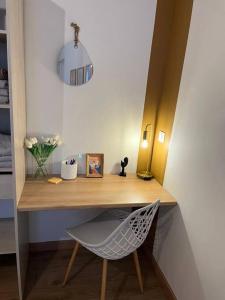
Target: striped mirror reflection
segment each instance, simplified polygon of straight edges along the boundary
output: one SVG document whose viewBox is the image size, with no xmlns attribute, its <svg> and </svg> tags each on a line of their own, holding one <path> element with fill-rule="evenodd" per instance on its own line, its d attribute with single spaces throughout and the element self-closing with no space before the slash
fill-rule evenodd
<svg viewBox="0 0 225 300">
<path fill-rule="evenodd" d="M 82 42 L 77 42 L 77 44 L 75 47 L 74 42 L 70 42 L 64 46 L 61 50 L 58 58 L 57 67 L 57 71 L 59 76 L 62 81 L 68 85 L 77 86 L 83 85 L 88 82 L 92 78 L 93 74 L 93 65 L 85 48 L 81 43 Z"/>
</svg>

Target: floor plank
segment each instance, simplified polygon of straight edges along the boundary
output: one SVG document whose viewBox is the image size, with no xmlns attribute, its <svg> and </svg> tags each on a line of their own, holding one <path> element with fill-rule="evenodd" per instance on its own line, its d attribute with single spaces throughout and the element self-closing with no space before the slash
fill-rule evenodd
<svg viewBox="0 0 225 300">
<path fill-rule="evenodd" d="M 19 299 L 18 292 L 17 277 L 16 260 L 16 256 L 15 254 L 11 254 L 9 255 L 0 255 L 0 299 L 3 300 L 17 300 Z"/>
<path fill-rule="evenodd" d="M 82 247 L 78 254 L 77 260 L 71 271 L 71 275 L 66 286 L 62 288 L 62 283 L 67 264 L 72 251 L 64 250 L 30 254 L 30 260 L 27 279 L 26 295 L 25 300 L 98 300 L 100 294 L 101 276 L 102 260 Z M 140 255 L 140 262 L 142 267 L 144 282 L 144 294 L 141 294 L 139 288 L 132 256 L 126 258 L 118 261 L 110 261 L 108 267 L 107 294 L 107 300 L 166 300 L 150 265 L 148 266 L 144 256 Z M 2 275 L 0 282 L 0 299 L 9 300 L 17 300 L 18 298 L 16 291 L 16 273 L 13 275 L 13 266 L 16 272 L 15 266 L 8 260 L 9 267 L 5 264 L 0 264 L 0 274 L 4 271 L 9 274 L 12 273 L 11 278 L 6 276 L 2 285 Z M 2 289 L 5 285 L 6 289 Z"/>
</svg>

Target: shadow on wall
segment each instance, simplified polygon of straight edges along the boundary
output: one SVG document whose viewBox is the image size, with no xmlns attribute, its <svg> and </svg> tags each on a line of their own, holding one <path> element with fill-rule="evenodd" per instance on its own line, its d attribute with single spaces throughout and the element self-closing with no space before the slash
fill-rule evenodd
<svg viewBox="0 0 225 300">
<path fill-rule="evenodd" d="M 166 238 L 170 230 L 171 226 L 173 222 L 173 217 L 175 208 L 168 206 L 170 207 L 160 207 L 159 212 L 158 219 L 157 228 L 155 236 L 154 247 L 154 255 L 157 260 L 160 256 L 161 250 L 163 249 L 163 245 Z"/>
<path fill-rule="evenodd" d="M 29 242 L 38 242 L 43 241 L 41 242 L 51 241 L 66 240 L 71 239 L 66 233 L 66 229 L 72 227 L 76 226 L 89 221 L 94 218 L 105 210 L 97 208 L 98 209 L 89 209 L 69 210 L 51 211 L 33 212 L 29 212 Z"/>
<path fill-rule="evenodd" d="M 155 240 L 154 247 L 154 256 L 160 267 L 164 265 L 163 271 L 166 278 L 168 278 L 167 273 L 170 274 L 170 280 L 169 283 L 177 298 L 178 299 L 205 299 L 199 275 L 199 270 L 198 270 L 189 239 L 187 230 L 186 230 L 181 211 L 178 205 L 174 208 L 168 207 L 160 207 L 159 216 Z M 178 276 L 183 279 L 180 281 L 186 284 L 183 286 L 177 286 L 176 280 Z M 190 291 L 189 295 L 185 294 L 188 289 Z M 173 271 L 171 271 L 171 266 L 173 266 Z M 171 276 L 172 273 L 175 276 Z"/>
<path fill-rule="evenodd" d="M 59 134 L 63 137 L 63 113 L 64 83 L 59 80 L 57 73 L 57 60 L 60 49 L 64 45 L 65 27 L 65 11 L 51 0 L 25 0 L 24 6 L 25 34 L 26 83 L 27 101 L 27 134 L 37 136 Z M 70 238 L 65 233 L 66 228 L 80 224 L 93 218 L 102 211 L 98 209 L 88 209 L 86 210 L 54 211 L 38 212 L 29 213 L 29 230 L 30 242 L 38 242 L 51 241 Z M 53 153 L 49 160 L 49 171 L 54 174 L 60 173 L 63 145 Z M 27 155 L 28 161 L 28 173 L 32 173 L 34 165 L 31 155 Z M 84 166 L 81 172 L 85 171 Z"/>
<path fill-rule="evenodd" d="M 118 162 L 119 163 L 115 163 L 113 166 L 112 171 L 111 169 L 111 174 L 116 175 L 118 175 L 120 172 L 121 168 L 121 164 Z"/>
<path fill-rule="evenodd" d="M 25 52 L 26 74 L 27 113 L 27 134 L 34 136 L 50 135 L 57 134 L 62 135 L 63 117 L 63 84 L 58 77 L 57 72 L 57 59 L 60 48 L 64 45 L 65 27 L 65 11 L 52 1 L 46 0 L 25 0 L 24 6 Z M 60 169 L 60 164 L 62 153 L 62 146 L 53 153 L 53 158 L 54 164 L 52 164 L 53 172 L 57 174 Z M 28 157 L 28 173 L 33 164 Z"/>
</svg>

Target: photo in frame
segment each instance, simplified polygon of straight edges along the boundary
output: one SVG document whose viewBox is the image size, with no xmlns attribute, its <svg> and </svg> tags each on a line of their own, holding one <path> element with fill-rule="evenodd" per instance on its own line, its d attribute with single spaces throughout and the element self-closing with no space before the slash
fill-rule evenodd
<svg viewBox="0 0 225 300">
<path fill-rule="evenodd" d="M 86 155 L 86 177 L 103 177 L 104 169 L 104 154 L 96 153 L 89 153 L 87 154 Z"/>
</svg>

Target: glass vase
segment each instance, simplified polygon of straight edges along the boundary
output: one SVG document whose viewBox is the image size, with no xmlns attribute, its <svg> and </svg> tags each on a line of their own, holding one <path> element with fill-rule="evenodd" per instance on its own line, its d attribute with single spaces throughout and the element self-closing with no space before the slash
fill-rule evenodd
<svg viewBox="0 0 225 300">
<path fill-rule="evenodd" d="M 34 173 L 34 177 L 37 178 L 44 177 L 48 176 L 48 172 L 47 169 L 46 164 L 48 157 L 35 157 L 36 163 L 37 165 Z"/>
</svg>

